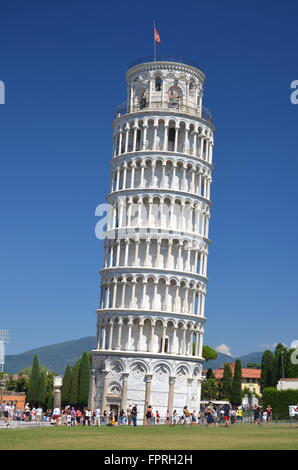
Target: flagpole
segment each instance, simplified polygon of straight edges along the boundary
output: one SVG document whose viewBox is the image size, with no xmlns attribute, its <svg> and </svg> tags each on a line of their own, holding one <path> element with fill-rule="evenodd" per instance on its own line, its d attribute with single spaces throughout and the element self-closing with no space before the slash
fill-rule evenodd
<svg viewBox="0 0 298 470">
<path fill-rule="evenodd" d="M 155 32 L 155 18 L 154 21 L 154 28 L 153 32 L 154 46 L 154 61 L 156 61 L 156 47 Z"/>
</svg>

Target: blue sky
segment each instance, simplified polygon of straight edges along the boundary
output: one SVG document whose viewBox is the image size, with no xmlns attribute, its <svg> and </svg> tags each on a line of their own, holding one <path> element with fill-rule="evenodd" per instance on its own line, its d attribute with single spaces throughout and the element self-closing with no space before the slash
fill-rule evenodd
<svg viewBox="0 0 298 470">
<path fill-rule="evenodd" d="M 1 205 L 0 328 L 10 328 L 12 340 L 6 351 L 12 354 L 39 346 L 95 334 L 95 310 L 99 302 L 99 270 L 102 264 L 102 243 L 95 238 L 95 207 L 103 201 L 109 185 L 109 161 L 111 157 L 111 126 L 116 106 L 126 98 L 125 72 L 130 61 L 152 54 L 152 25 L 154 17 L 163 43 L 156 50 L 161 54 L 185 56 L 199 63 L 207 76 L 204 103 L 212 112 L 216 129 L 212 194 L 211 245 L 208 268 L 209 283 L 206 305 L 206 343 L 214 347 L 224 343 L 235 356 L 258 350 L 279 340 L 289 345 L 297 336 L 297 268 L 298 264 L 297 179 L 298 168 L 297 153 L 298 107 L 290 103 L 290 82 L 298 78 L 297 55 L 298 50 L 297 25 L 298 4 L 292 1 L 251 1 L 165 2 L 159 3 L 78 1 L 26 2 L 12 0 L 1 5 L 0 26 L 0 79 L 6 84 L 6 105 L 0 105 Z"/>
</svg>

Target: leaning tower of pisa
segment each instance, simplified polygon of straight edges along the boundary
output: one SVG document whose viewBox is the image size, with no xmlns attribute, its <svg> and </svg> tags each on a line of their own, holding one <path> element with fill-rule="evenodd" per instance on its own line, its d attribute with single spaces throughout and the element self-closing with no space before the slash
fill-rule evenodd
<svg viewBox="0 0 298 470">
<path fill-rule="evenodd" d="M 106 234 L 104 265 L 101 271 L 101 297 L 97 317 L 97 348 L 92 351 L 93 363 L 89 400 L 89 407 L 99 406 L 102 411 L 127 409 L 128 405 L 137 405 L 139 423 L 143 420 L 145 406 L 151 405 L 163 415 L 176 409 L 179 413 L 186 404 L 191 409 L 199 409 L 201 386 L 203 337 L 205 320 L 205 300 L 207 280 L 208 232 L 210 212 L 210 191 L 214 126 L 209 112 L 202 104 L 204 74 L 198 66 L 187 61 L 170 58 L 154 61 L 150 58 L 133 63 L 127 72 L 128 100 L 118 107 L 113 125 L 113 155 L 111 163 L 110 191 L 107 197 L 110 213 Z"/>
</svg>

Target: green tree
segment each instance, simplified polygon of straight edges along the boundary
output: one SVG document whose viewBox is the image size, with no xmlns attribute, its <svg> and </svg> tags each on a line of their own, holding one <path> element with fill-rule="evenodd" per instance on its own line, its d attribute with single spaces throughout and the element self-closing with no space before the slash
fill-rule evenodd
<svg viewBox="0 0 298 470">
<path fill-rule="evenodd" d="M 40 378 L 39 383 L 37 400 L 39 404 L 43 407 L 45 407 L 46 403 L 47 387 L 47 377 L 45 371 L 42 371 L 40 374 Z"/>
<path fill-rule="evenodd" d="M 15 378 L 14 380 L 12 375 L 9 375 L 9 379 L 7 383 L 5 385 L 5 389 L 8 391 L 16 391 L 17 385 L 17 381 Z"/>
<path fill-rule="evenodd" d="M 269 350 L 265 350 L 262 356 L 261 377 L 261 390 L 262 390 L 266 387 L 271 387 L 274 385 L 275 363 L 275 359 L 273 353 Z"/>
<path fill-rule="evenodd" d="M 204 345 L 203 348 L 202 355 L 205 360 L 206 361 L 211 360 L 215 360 L 218 356 L 217 352 L 213 349 L 210 347 L 206 345 Z"/>
<path fill-rule="evenodd" d="M 242 401 L 242 389 L 241 385 L 242 381 L 242 366 L 241 361 L 240 359 L 236 359 L 235 364 L 234 375 L 232 384 L 231 395 L 230 400 L 232 405 L 237 405 L 237 406 L 241 405 Z"/>
<path fill-rule="evenodd" d="M 224 364 L 223 383 L 223 387 L 222 391 L 225 399 L 230 400 L 231 396 L 231 392 L 233 379 L 232 369 L 230 365 L 231 364 L 226 363 Z"/>
<path fill-rule="evenodd" d="M 25 392 L 27 395 L 30 380 L 29 377 L 21 377 L 17 379 L 16 390 L 16 392 Z"/>
<path fill-rule="evenodd" d="M 71 383 L 72 379 L 72 375 L 71 366 L 67 365 L 64 376 L 62 382 L 61 397 L 62 405 L 64 406 L 69 404 L 70 403 Z"/>
<path fill-rule="evenodd" d="M 88 404 L 89 387 L 90 381 L 90 356 L 88 352 L 84 352 L 81 357 L 80 364 L 80 369 L 79 390 L 79 404 L 82 406 L 87 406 Z"/>
<path fill-rule="evenodd" d="M 207 380 L 210 379 L 215 379 L 215 376 L 213 372 L 212 368 L 208 368 L 206 375 Z"/>
<path fill-rule="evenodd" d="M 71 390 L 70 395 L 70 404 L 76 406 L 74 405 L 78 405 L 79 401 L 79 389 L 80 369 L 80 360 L 78 360 L 73 367 L 72 372 Z"/>
<path fill-rule="evenodd" d="M 39 360 L 37 355 L 35 355 L 33 361 L 32 369 L 29 383 L 28 390 L 27 398 L 28 402 L 34 405 L 38 405 L 38 393 L 40 378 L 40 367 Z"/>
<path fill-rule="evenodd" d="M 211 378 L 204 381 L 203 380 L 201 395 L 203 400 L 215 400 L 219 398 L 219 387 L 218 380 L 214 378 Z"/>
<path fill-rule="evenodd" d="M 275 361 L 274 381 L 274 385 L 276 385 L 280 378 L 289 376 L 288 375 L 287 358 L 287 349 L 282 343 L 278 343 L 275 349 L 274 355 Z"/>
</svg>

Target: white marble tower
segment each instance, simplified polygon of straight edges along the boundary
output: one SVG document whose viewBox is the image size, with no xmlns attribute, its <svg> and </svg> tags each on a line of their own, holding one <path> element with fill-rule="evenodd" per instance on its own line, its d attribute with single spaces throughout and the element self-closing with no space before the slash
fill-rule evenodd
<svg viewBox="0 0 298 470">
<path fill-rule="evenodd" d="M 210 191 L 214 126 L 209 112 L 202 105 L 204 75 L 200 68 L 185 61 L 171 58 L 154 62 L 148 58 L 131 65 L 126 75 L 128 86 L 128 102 L 119 107 L 113 125 L 113 152 L 110 191 L 106 201 L 112 206 L 105 244 L 104 266 L 101 272 L 101 298 L 97 316 L 97 348 L 92 351 L 93 365 L 89 402 L 91 409 L 98 405 L 102 411 L 117 408 L 126 410 L 128 405 L 138 405 L 138 421 L 142 422 L 145 407 L 150 403 L 162 416 L 176 408 L 179 413 L 186 404 L 191 409 L 198 409 L 200 402 L 203 339 L 205 319 L 205 301 L 207 278 L 208 234 L 210 211 Z"/>
</svg>

